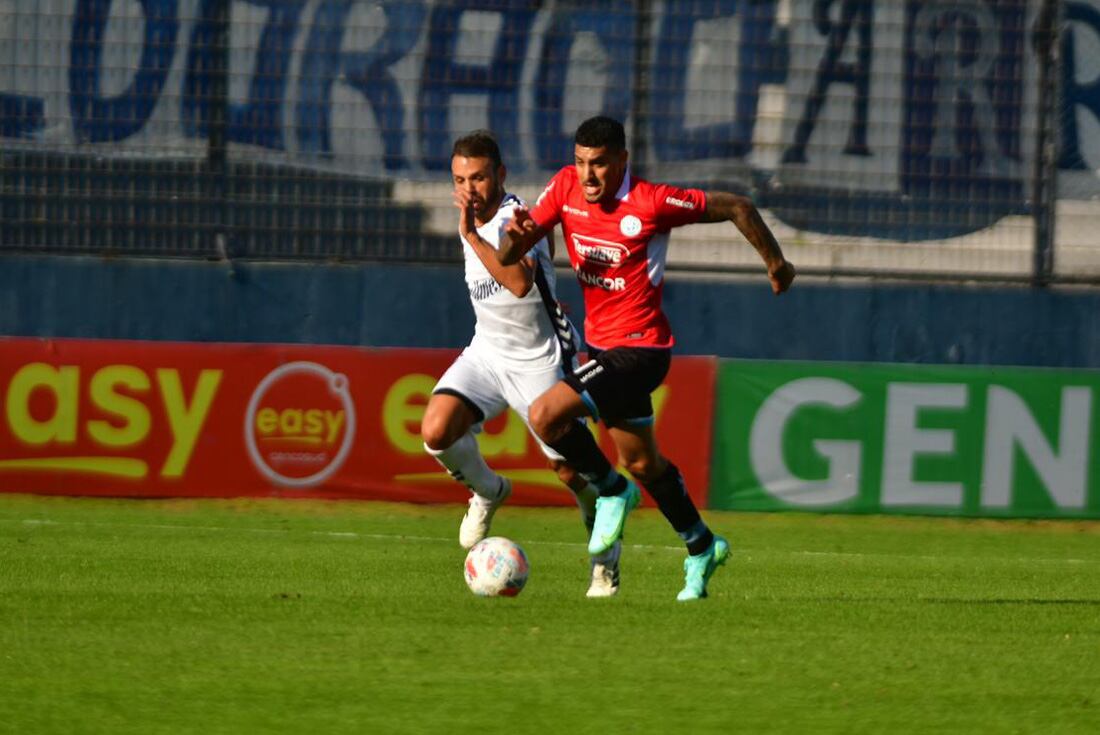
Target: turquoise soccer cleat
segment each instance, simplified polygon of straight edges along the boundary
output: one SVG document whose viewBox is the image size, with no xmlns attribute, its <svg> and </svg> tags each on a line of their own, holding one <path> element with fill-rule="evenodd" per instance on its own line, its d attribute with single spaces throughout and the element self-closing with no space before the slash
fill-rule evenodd
<svg viewBox="0 0 1100 735">
<path fill-rule="evenodd" d="M 715 540 L 704 553 L 697 555 L 689 555 L 684 563 L 685 575 L 685 586 L 677 596 L 677 601 L 685 601 L 707 598 L 707 584 L 710 578 L 718 567 L 726 562 L 730 554 L 730 548 L 728 543 L 723 537 L 715 536 Z"/>
<path fill-rule="evenodd" d="M 597 499 L 595 520 L 588 547 L 588 554 L 593 555 L 601 554 L 609 549 L 621 538 L 627 514 L 639 504 L 641 497 L 639 488 L 633 481 L 627 478 L 627 488 L 618 495 L 602 496 Z"/>
</svg>

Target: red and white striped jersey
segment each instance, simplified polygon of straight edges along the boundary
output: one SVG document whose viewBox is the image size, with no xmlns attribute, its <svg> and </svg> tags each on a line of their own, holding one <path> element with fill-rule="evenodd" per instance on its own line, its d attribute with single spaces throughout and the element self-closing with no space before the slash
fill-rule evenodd
<svg viewBox="0 0 1100 735">
<path fill-rule="evenodd" d="M 546 187 L 531 212 L 532 219 L 546 230 L 561 223 L 571 264 L 581 285 L 585 301 L 585 340 L 593 346 L 604 350 L 620 346 L 649 347 L 671 347 L 674 342 L 668 321 L 661 308 L 664 272 L 670 228 L 699 221 L 707 208 L 704 191 L 651 183 L 631 176 L 628 170 L 612 203 L 587 203 L 574 166 L 567 166 L 559 171 Z"/>
</svg>

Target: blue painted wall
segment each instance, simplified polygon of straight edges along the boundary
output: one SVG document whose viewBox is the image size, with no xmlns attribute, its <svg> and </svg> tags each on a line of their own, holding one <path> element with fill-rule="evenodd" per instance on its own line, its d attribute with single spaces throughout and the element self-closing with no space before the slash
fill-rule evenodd
<svg viewBox="0 0 1100 735">
<path fill-rule="evenodd" d="M 460 347 L 468 341 L 474 323 L 460 267 L 358 263 L 353 265 L 267 263 L 228 264 L 208 261 L 108 259 L 68 256 L 7 256 L 0 258 L 0 335 L 203 341 L 273 342 L 425 347 Z M 774 298 L 762 276 L 728 281 L 670 277 L 665 294 L 666 310 L 672 320 L 680 354 L 712 354 L 724 357 L 990 365 L 1019 365 L 1100 368 L 1100 291 L 906 284 L 840 285 L 801 280 L 789 294 Z M 568 273 L 559 272 L 560 294 L 576 315 L 583 314 L 578 287 Z"/>
</svg>

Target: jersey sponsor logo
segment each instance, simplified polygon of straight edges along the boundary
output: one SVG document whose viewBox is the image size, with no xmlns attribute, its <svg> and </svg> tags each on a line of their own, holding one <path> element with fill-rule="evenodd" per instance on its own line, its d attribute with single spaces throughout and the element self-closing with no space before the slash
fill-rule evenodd
<svg viewBox="0 0 1100 735">
<path fill-rule="evenodd" d="M 501 284 L 494 279 L 484 279 L 467 285 L 468 287 L 471 299 L 478 301 L 484 300 L 499 292 L 503 288 Z"/>
<path fill-rule="evenodd" d="M 691 210 L 695 210 L 696 206 L 694 202 L 684 200 L 671 196 L 667 196 L 665 202 L 668 204 Z"/>
<path fill-rule="evenodd" d="M 573 234 L 572 238 L 576 255 L 588 264 L 616 268 L 625 261 L 629 254 L 628 248 L 620 243 L 603 240 L 583 235 Z"/>
<path fill-rule="evenodd" d="M 639 218 L 633 215 L 628 215 L 623 217 L 620 223 L 620 230 L 623 235 L 629 237 L 633 237 L 639 234 L 642 228 L 642 224 Z"/>
<path fill-rule="evenodd" d="M 588 211 L 576 208 L 569 205 L 563 205 L 563 211 L 570 214 L 583 217 L 589 217 Z"/>
<path fill-rule="evenodd" d="M 613 278 L 591 273 L 579 268 L 577 271 L 578 280 L 583 284 L 597 287 L 609 291 L 623 291 L 626 287 L 625 279 L 621 277 Z"/>
</svg>

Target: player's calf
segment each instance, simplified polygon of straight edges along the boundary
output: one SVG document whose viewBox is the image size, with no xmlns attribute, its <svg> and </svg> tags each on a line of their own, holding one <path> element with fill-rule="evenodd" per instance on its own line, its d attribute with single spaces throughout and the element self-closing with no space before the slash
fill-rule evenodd
<svg viewBox="0 0 1100 735">
<path fill-rule="evenodd" d="M 645 488 L 657 503 L 658 507 L 688 548 L 688 553 L 694 555 L 701 554 L 711 546 L 715 537 L 701 517 L 694 503 L 689 495 L 678 467 L 669 460 L 663 473 L 656 478 L 645 483 Z"/>
</svg>

